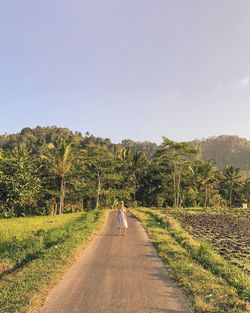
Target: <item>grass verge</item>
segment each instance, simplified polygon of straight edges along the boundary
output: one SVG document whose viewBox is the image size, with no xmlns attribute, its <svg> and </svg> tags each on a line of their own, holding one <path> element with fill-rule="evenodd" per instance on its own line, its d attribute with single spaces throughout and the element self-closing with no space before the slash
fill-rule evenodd
<svg viewBox="0 0 250 313">
<path fill-rule="evenodd" d="M 149 215 L 150 214 L 159 222 L 164 226 L 168 225 L 168 230 L 170 233 L 176 240 L 179 244 L 189 251 L 192 258 L 199 262 L 203 266 L 208 269 L 214 274 L 225 279 L 229 284 L 235 287 L 240 297 L 245 300 L 250 301 L 250 279 L 249 275 L 235 266 L 232 265 L 228 262 L 213 249 L 208 243 L 204 242 L 198 240 L 193 238 L 188 232 L 183 229 L 177 220 L 168 215 L 150 210 L 148 210 Z"/>
<path fill-rule="evenodd" d="M 214 274 L 209 268 L 205 268 L 198 260 L 193 258 L 187 246 L 180 244 L 173 235 L 169 229 L 175 225 L 170 226 L 158 216 L 155 216 L 149 209 L 141 210 L 134 209 L 130 212 L 135 215 L 142 223 L 145 227 L 149 235 L 157 250 L 159 255 L 167 266 L 172 275 L 183 288 L 193 304 L 196 313 L 238 313 L 249 312 L 249 304 L 246 299 L 240 298 L 237 289 L 228 283 L 225 279 Z"/>
<path fill-rule="evenodd" d="M 34 233 L 30 238 L 31 243 L 38 242 L 34 250 L 29 242 L 29 237 L 25 238 L 24 242 L 26 243 L 27 250 L 32 249 L 32 254 L 26 253 L 25 261 L 12 271 L 3 274 L 0 281 L 0 313 L 23 313 L 29 311 L 34 311 L 39 307 L 46 295 L 48 290 L 63 273 L 75 260 L 76 256 L 92 237 L 95 231 L 99 229 L 103 224 L 107 216 L 107 211 L 95 210 L 88 213 L 85 213 L 60 228 L 50 229 L 47 231 L 38 231 L 36 242 L 34 240 Z"/>
</svg>

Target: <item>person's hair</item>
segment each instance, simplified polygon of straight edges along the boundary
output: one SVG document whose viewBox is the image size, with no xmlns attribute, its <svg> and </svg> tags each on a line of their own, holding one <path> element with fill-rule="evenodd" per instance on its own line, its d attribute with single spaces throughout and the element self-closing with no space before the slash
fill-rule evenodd
<svg viewBox="0 0 250 313">
<path fill-rule="evenodd" d="M 123 207 L 124 205 L 124 201 L 122 199 L 119 203 L 119 207 Z"/>
</svg>

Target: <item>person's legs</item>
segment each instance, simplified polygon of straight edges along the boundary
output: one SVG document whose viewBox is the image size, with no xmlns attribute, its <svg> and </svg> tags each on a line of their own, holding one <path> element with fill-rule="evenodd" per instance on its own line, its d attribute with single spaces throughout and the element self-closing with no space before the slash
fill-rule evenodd
<svg viewBox="0 0 250 313">
<path fill-rule="evenodd" d="M 121 234 L 121 227 L 118 227 L 118 236 L 122 235 Z"/>
</svg>

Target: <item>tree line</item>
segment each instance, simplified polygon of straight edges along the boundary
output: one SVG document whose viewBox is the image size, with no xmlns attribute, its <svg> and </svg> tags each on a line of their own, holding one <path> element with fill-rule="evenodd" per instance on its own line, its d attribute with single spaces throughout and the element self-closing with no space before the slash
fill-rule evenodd
<svg viewBox="0 0 250 313">
<path fill-rule="evenodd" d="M 231 165 L 219 170 L 212 160 L 202 160 L 200 150 L 190 143 L 184 142 L 176 142 L 164 137 L 160 146 L 146 142 L 144 151 L 143 144 L 126 140 L 119 144 L 113 144 L 111 140 L 93 136 L 88 133 L 83 135 L 79 132 L 73 132 L 65 128 L 55 127 L 38 127 L 34 129 L 26 128 L 17 134 L 0 136 L 0 214 L 7 217 L 34 214 L 60 214 L 64 212 L 95 208 L 112 207 L 116 205 L 119 200 L 123 199 L 128 205 L 185 207 L 196 206 L 212 207 L 223 206 L 233 207 L 250 202 L 250 179 L 243 178 L 239 169 Z"/>
</svg>

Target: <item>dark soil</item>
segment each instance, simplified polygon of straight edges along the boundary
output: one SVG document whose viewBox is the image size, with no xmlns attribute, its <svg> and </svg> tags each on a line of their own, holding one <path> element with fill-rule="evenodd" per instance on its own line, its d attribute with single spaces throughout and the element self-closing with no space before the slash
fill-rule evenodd
<svg viewBox="0 0 250 313">
<path fill-rule="evenodd" d="M 182 213 L 172 213 L 180 222 L 183 228 L 195 237 L 209 242 L 213 247 L 216 250 L 226 259 L 231 263 L 242 269 L 248 273 L 250 273 L 250 212 L 230 213 Z"/>
</svg>

